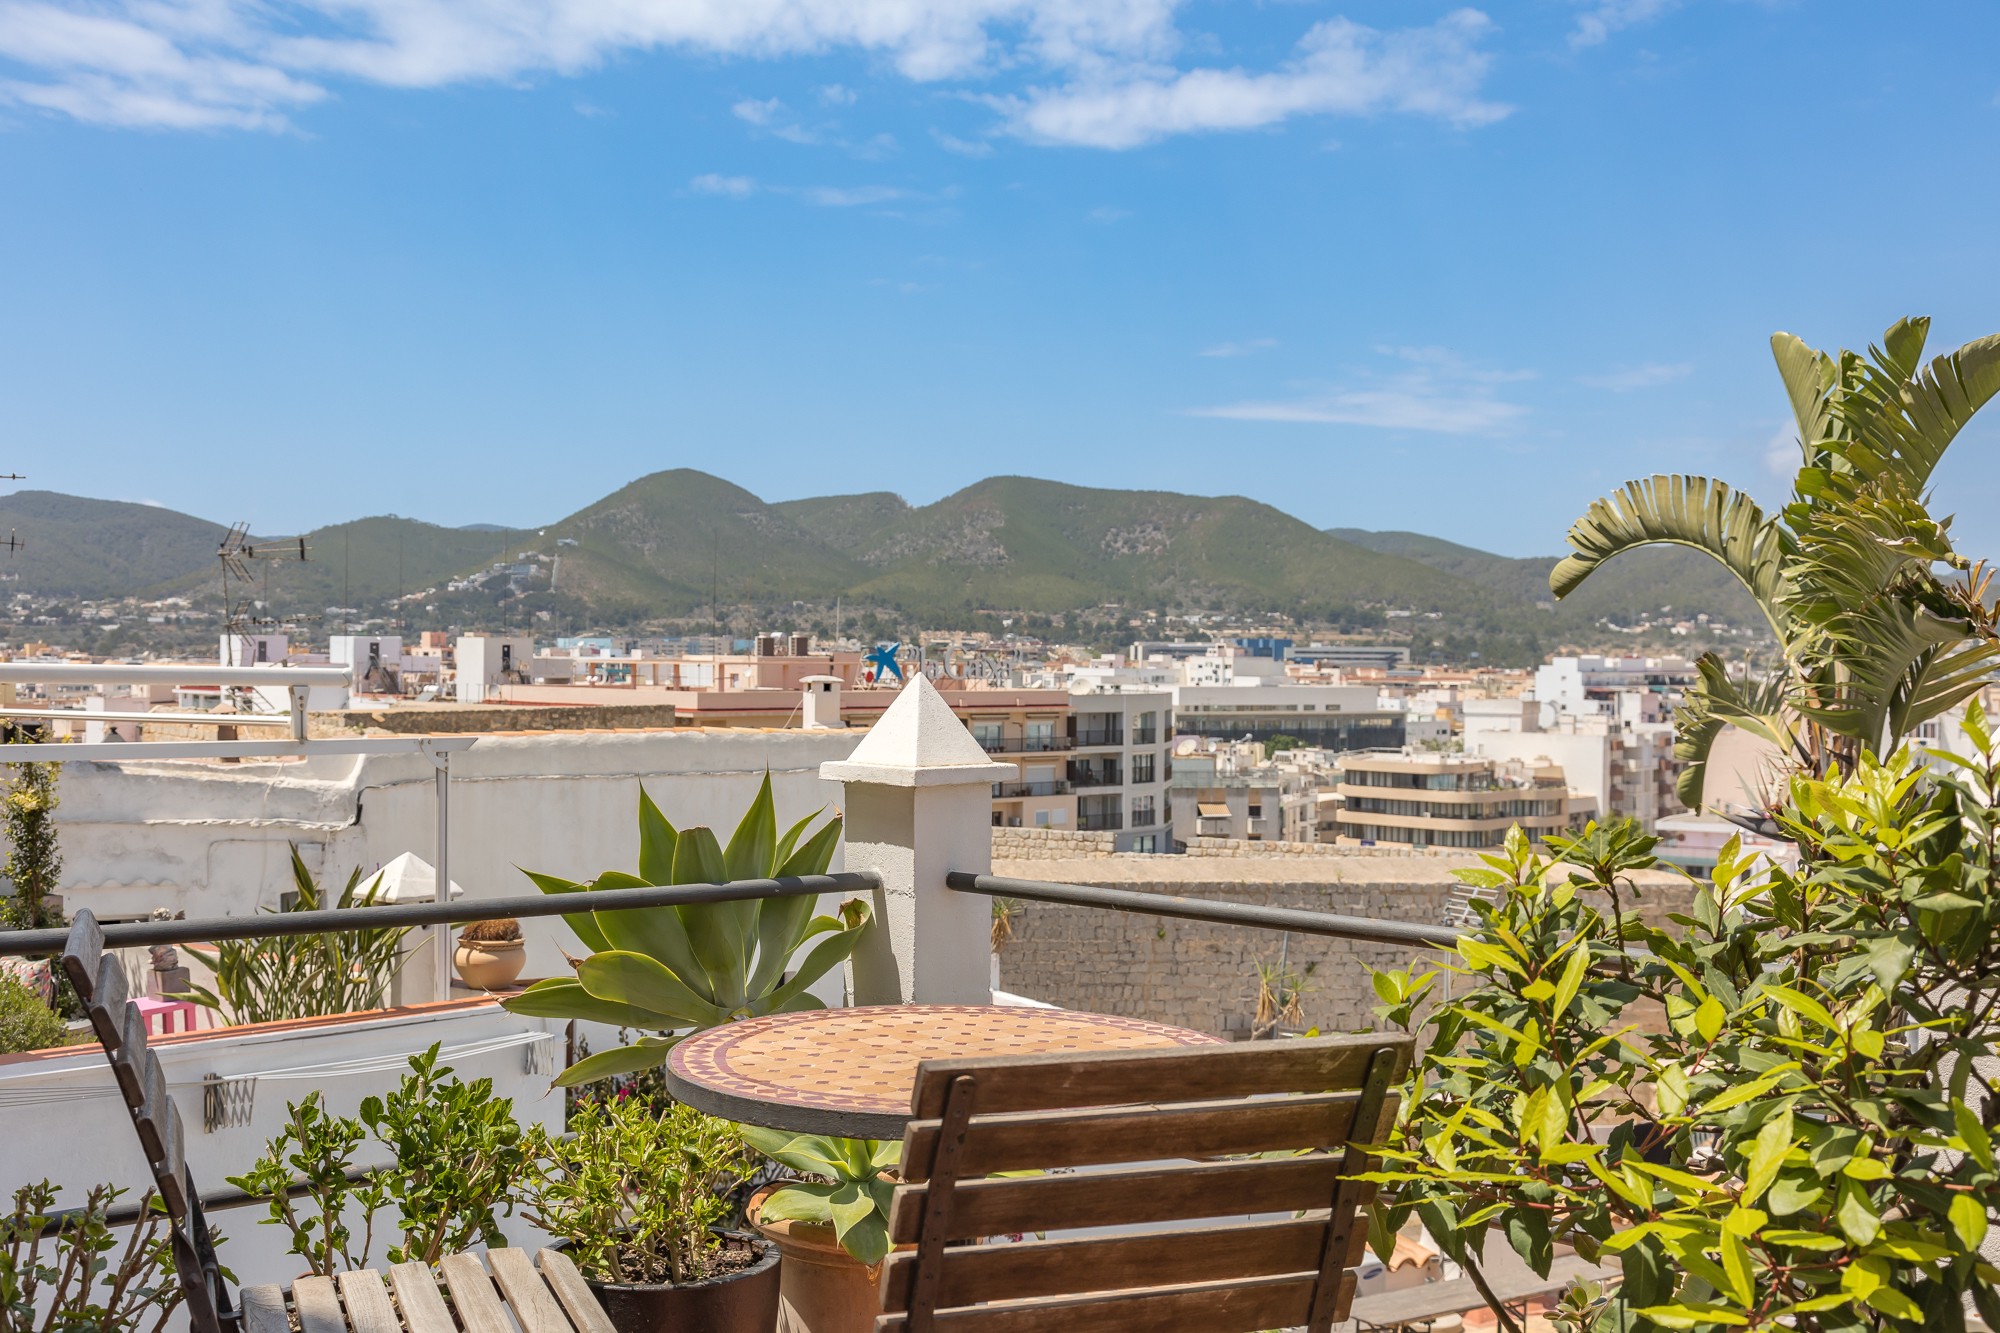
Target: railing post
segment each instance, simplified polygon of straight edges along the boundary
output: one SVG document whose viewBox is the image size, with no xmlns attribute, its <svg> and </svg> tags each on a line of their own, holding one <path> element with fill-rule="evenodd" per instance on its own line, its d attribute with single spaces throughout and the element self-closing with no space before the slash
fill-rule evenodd
<svg viewBox="0 0 2000 1333">
<path fill-rule="evenodd" d="M 929 680 L 919 675 L 905 687 L 847 760 L 822 764 L 821 776 L 846 784 L 846 869 L 878 872 L 883 884 L 873 895 L 875 922 L 851 958 L 852 992 L 855 1004 L 940 1003 L 990 1003 L 990 906 L 985 898 L 950 891 L 944 879 L 951 870 L 984 873 L 991 868 L 991 786 L 1017 774 L 1015 764 L 992 761 Z"/>
</svg>

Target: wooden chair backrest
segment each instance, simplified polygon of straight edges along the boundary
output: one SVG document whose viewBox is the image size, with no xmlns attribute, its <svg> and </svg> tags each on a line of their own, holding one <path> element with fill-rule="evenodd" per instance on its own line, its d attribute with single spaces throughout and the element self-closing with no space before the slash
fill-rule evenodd
<svg viewBox="0 0 2000 1333">
<path fill-rule="evenodd" d="M 130 1001 L 125 973 L 117 957 L 105 952 L 103 932 L 88 909 L 77 912 L 60 964 L 84 1004 L 127 1108 L 170 1224 L 170 1241 L 176 1272 L 185 1293 L 187 1319 L 195 1333 L 218 1333 L 235 1319 L 192 1178 L 186 1166 L 183 1123 L 168 1092 L 163 1069 L 156 1053 L 148 1049 L 145 1019 Z"/>
<path fill-rule="evenodd" d="M 1413 1041 L 1406 1036 L 1362 1035 L 1135 1052 L 1107 1052 L 926 1062 L 919 1068 L 890 1225 L 893 1252 L 883 1266 L 878 1333 L 1242 1333 L 1293 1325 L 1324 1333 L 1346 1316 L 1368 1230 L 1356 1215 L 1373 1188 L 1346 1178 L 1375 1168 L 1364 1146 L 1383 1141 L 1397 1111 L 1397 1087 L 1413 1060 Z M 1112 1227 L 1111 1234 L 971 1245 L 990 1237 Z M 1199 1220 L 1205 1223 L 1162 1230 L 1156 1224 Z M 1253 1215 L 1276 1213 L 1281 1220 L 1244 1222 Z"/>
</svg>

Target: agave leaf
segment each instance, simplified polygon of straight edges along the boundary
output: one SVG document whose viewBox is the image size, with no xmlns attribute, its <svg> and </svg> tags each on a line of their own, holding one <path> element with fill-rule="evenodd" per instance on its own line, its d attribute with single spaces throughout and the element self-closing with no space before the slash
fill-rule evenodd
<svg viewBox="0 0 2000 1333">
<path fill-rule="evenodd" d="M 610 947 L 590 913 L 573 913 L 564 915 L 563 920 L 577 936 L 584 948 L 592 952 Z M 562 878 L 523 870 L 524 874 L 545 894 L 559 894 L 579 892 L 591 886 Z"/>
<path fill-rule="evenodd" d="M 750 915 L 757 907 L 754 901 L 682 905 L 676 909 L 696 960 L 708 979 L 707 991 L 726 1014 L 735 1012 L 745 1002 Z M 684 830 L 677 848 L 673 882 L 677 884 L 725 883 L 728 878 L 721 849 L 711 829 L 697 826 Z"/>
<path fill-rule="evenodd" d="M 814 820 L 825 810 L 823 806 L 820 810 L 812 812 L 793 825 L 779 838 L 773 853 L 774 875 L 783 874 L 783 868 L 789 861 L 801 837 Z"/>
<path fill-rule="evenodd" d="M 652 1016 L 643 1026 L 663 1029 L 685 1025 L 712 1026 L 726 1019 L 724 1012 L 689 988 L 683 981 L 648 955 L 609 949 L 592 955 L 578 966 L 578 980 L 590 995 L 646 1012 Z"/>
<path fill-rule="evenodd" d="M 843 817 L 836 816 L 831 820 L 780 864 L 776 872 L 778 878 L 823 874 L 827 873 L 843 827 Z"/>
<path fill-rule="evenodd" d="M 771 877 L 775 864 L 773 858 L 777 834 L 775 810 L 770 775 L 768 769 L 749 808 L 738 824 L 724 853 L 724 863 L 729 879 L 754 879 Z"/>
<path fill-rule="evenodd" d="M 519 1015 L 599 1022 L 611 1026 L 640 1028 L 666 1026 L 653 1011 L 592 996 L 574 976 L 542 980 L 501 1001 L 502 1008 Z"/>
<path fill-rule="evenodd" d="M 744 1124 L 739 1128 L 746 1142 L 763 1154 L 796 1171 L 812 1175 L 826 1176 L 838 1180 L 849 1176 L 841 1140 L 827 1136 L 798 1134 L 788 1131 Z"/>
<path fill-rule="evenodd" d="M 754 967 L 746 986 L 746 998 L 762 996 L 778 983 L 796 950 L 808 936 L 808 928 L 817 899 L 807 895 L 763 899 L 758 902 L 755 930 L 756 954 Z"/>
<path fill-rule="evenodd" d="M 696 956 L 678 909 L 671 906 L 597 912 L 595 919 L 604 941 L 604 949 L 629 951 L 649 956 L 680 978 L 697 994 L 712 1003 L 717 1000 L 712 980 Z"/>
<path fill-rule="evenodd" d="M 632 1045 L 595 1053 L 573 1064 L 554 1080 L 552 1086 L 565 1088 L 578 1086 L 616 1076 L 644 1073 L 659 1068 L 679 1038 L 641 1037 Z"/>
<path fill-rule="evenodd" d="M 758 1206 L 759 1217 L 766 1220 L 832 1223 L 832 1215 L 829 1201 L 834 1192 L 841 1187 L 836 1182 L 789 1182 L 766 1196 Z"/>
<path fill-rule="evenodd" d="M 647 793 L 642 782 L 639 793 L 639 878 L 651 885 L 671 884 L 678 835 L 673 825 L 667 820 Z"/>
<path fill-rule="evenodd" d="M 851 956 L 872 916 L 867 904 L 859 899 L 853 899 L 842 905 L 842 918 L 846 923 L 845 928 L 820 940 L 797 967 L 791 976 L 761 1001 L 765 1012 L 776 1010 L 801 993 L 837 965 Z"/>
</svg>

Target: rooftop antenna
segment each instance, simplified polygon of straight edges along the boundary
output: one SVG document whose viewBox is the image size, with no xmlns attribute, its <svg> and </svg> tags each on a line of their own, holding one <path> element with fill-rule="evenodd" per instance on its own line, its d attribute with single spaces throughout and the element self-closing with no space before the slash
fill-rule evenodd
<svg viewBox="0 0 2000 1333">
<path fill-rule="evenodd" d="M 252 628 L 268 628 L 279 623 L 271 617 L 253 617 L 248 614 L 252 607 L 248 599 L 232 597 L 232 582 L 254 587 L 256 577 L 251 570 L 252 561 L 261 563 L 264 571 L 265 601 L 269 601 L 268 580 L 270 564 L 280 561 L 307 561 L 309 549 L 304 536 L 253 542 L 247 532 L 247 521 L 233 524 L 219 544 L 218 553 L 221 575 L 225 633 L 232 639 L 247 639 Z"/>
<path fill-rule="evenodd" d="M 5 542 L 0 544 L 5 546 L 10 557 L 25 545 L 25 541 L 19 538 L 14 530 L 10 529 L 9 535 Z M 21 474 L 0 474 L 0 480 L 11 481 L 26 480 L 25 476 Z"/>
</svg>

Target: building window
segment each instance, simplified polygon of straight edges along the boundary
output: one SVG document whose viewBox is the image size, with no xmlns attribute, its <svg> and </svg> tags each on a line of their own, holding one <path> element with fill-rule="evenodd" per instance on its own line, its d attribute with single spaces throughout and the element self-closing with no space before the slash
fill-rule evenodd
<svg viewBox="0 0 2000 1333">
<path fill-rule="evenodd" d="M 1140 836 L 1134 839 L 1132 850 L 1139 853 L 1155 853 L 1157 849 L 1157 835 L 1148 834 Z"/>
<path fill-rule="evenodd" d="M 1134 755 L 1131 761 L 1131 771 L 1130 782 L 1135 785 L 1150 784 L 1156 780 L 1156 756 L 1152 754 Z"/>
<path fill-rule="evenodd" d="M 1136 745 L 1154 744 L 1158 740 L 1158 714 L 1154 712 L 1144 712 L 1133 717 L 1132 734 L 1132 743 Z"/>
<path fill-rule="evenodd" d="M 1151 826 L 1157 823 L 1156 806 L 1153 798 L 1134 799 L 1131 809 L 1131 824 L 1134 828 Z"/>
<path fill-rule="evenodd" d="M 996 752 L 1001 748 L 1003 731 L 1001 723 L 996 722 L 974 722 L 971 728 L 974 739 L 989 753 Z"/>
</svg>

